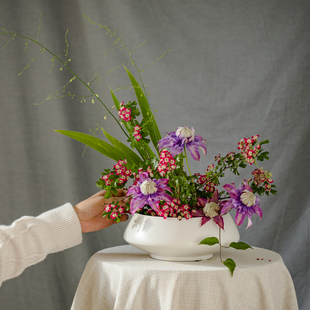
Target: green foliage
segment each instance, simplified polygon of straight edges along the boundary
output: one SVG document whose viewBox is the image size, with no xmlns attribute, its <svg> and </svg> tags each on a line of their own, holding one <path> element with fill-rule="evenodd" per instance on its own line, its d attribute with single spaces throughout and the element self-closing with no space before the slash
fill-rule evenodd
<svg viewBox="0 0 310 310">
<path fill-rule="evenodd" d="M 236 267 L 236 264 L 233 259 L 229 258 L 224 261 L 223 262 L 224 265 L 230 270 L 231 274 L 232 277 L 234 272 L 234 271 Z"/>
<path fill-rule="evenodd" d="M 219 244 L 219 239 L 215 237 L 208 237 L 206 238 L 201 241 L 200 241 L 199 245 L 202 244 L 211 246 L 217 244 Z"/>
<path fill-rule="evenodd" d="M 126 158 L 128 162 L 134 163 L 138 166 L 140 165 L 142 161 L 140 157 L 134 152 L 133 152 L 131 148 L 128 147 L 124 144 L 109 134 L 103 129 L 102 130 L 107 139 L 111 142 L 113 146 L 117 149 L 123 154 L 124 154 L 124 158 Z"/>
<path fill-rule="evenodd" d="M 161 139 L 161 135 L 159 131 L 158 127 L 151 109 L 150 108 L 148 101 L 141 87 L 141 86 L 136 80 L 129 70 L 125 67 L 125 68 L 130 79 L 131 83 L 133 87 L 140 107 L 143 118 L 145 121 L 145 125 L 151 138 L 151 140 L 155 148 L 157 149 L 157 145 L 159 140 Z"/>
<path fill-rule="evenodd" d="M 104 141 L 100 139 L 90 135 L 73 131 L 61 130 L 54 130 L 57 132 L 76 140 L 90 147 L 104 155 L 116 161 L 125 158 L 125 154 L 124 154 L 118 149 Z"/>
<path fill-rule="evenodd" d="M 239 250 L 245 250 L 249 248 L 254 249 L 251 246 L 243 242 L 232 242 L 229 246 L 229 247 Z"/>
</svg>

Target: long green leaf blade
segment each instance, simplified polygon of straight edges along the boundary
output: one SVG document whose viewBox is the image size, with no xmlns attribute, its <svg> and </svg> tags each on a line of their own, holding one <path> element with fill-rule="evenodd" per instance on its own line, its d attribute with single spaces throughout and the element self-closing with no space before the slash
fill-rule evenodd
<svg viewBox="0 0 310 310">
<path fill-rule="evenodd" d="M 127 160 L 133 162 L 139 167 L 139 165 L 142 161 L 140 157 L 134 152 L 133 152 L 131 148 L 128 147 L 124 144 L 112 136 L 103 129 L 102 130 L 107 139 L 110 141 L 112 145 L 122 152 Z"/>
<path fill-rule="evenodd" d="M 159 130 L 154 116 L 151 110 L 147 99 L 140 85 L 136 80 L 135 78 L 125 66 L 126 70 L 131 82 L 134 89 L 141 111 L 143 117 L 147 123 L 147 127 L 153 144 L 156 149 L 157 149 L 157 145 L 159 140 L 161 139 L 161 135 Z"/>
<path fill-rule="evenodd" d="M 120 108 L 120 103 L 116 96 L 114 94 L 111 88 L 110 89 L 111 95 L 114 103 L 118 111 Z"/>
<path fill-rule="evenodd" d="M 113 146 L 106 142 L 100 139 L 90 135 L 78 132 L 73 131 L 61 130 L 54 130 L 57 132 L 76 140 L 92 148 L 106 156 L 117 161 L 125 158 L 125 156 L 121 151 L 117 149 Z"/>
</svg>

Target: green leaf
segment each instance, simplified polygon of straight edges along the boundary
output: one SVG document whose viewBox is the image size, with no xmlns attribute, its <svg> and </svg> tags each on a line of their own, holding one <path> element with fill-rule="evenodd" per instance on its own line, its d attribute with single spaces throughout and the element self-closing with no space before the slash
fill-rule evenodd
<svg viewBox="0 0 310 310">
<path fill-rule="evenodd" d="M 124 144 L 112 136 L 108 133 L 102 128 L 102 130 L 107 139 L 111 142 L 111 144 L 123 153 L 128 162 L 132 162 L 139 166 L 139 165 L 142 161 L 140 157 L 128 147 Z"/>
<path fill-rule="evenodd" d="M 147 123 L 146 125 L 151 138 L 153 144 L 156 149 L 157 149 L 157 145 L 159 140 L 161 139 L 161 135 L 151 109 L 150 108 L 148 101 L 141 87 L 134 77 L 126 67 L 125 68 L 130 79 L 132 85 L 135 91 L 136 96 L 144 119 Z"/>
<path fill-rule="evenodd" d="M 219 243 L 219 242 L 218 238 L 214 237 L 208 237 L 204 239 L 199 243 L 199 245 L 202 244 L 211 246 Z"/>
<path fill-rule="evenodd" d="M 114 94 L 111 88 L 110 89 L 111 95 L 114 103 L 118 111 L 120 109 L 120 105 L 119 101 Z"/>
<path fill-rule="evenodd" d="M 73 131 L 61 130 L 54 130 L 57 132 L 76 140 L 92 148 L 106 156 L 117 161 L 125 158 L 125 154 L 124 154 L 113 146 L 106 142 L 100 139 L 90 135 L 78 132 Z"/>
<path fill-rule="evenodd" d="M 231 274 L 232 277 L 234 272 L 234 271 L 236 267 L 236 265 L 233 259 L 229 258 L 224 261 L 223 262 L 224 265 L 230 270 Z"/>
<path fill-rule="evenodd" d="M 249 248 L 254 249 L 251 246 L 243 242 L 232 242 L 229 247 L 231 247 L 238 250 L 245 250 Z"/>
<path fill-rule="evenodd" d="M 259 143 L 260 145 L 267 144 L 271 141 L 268 140 L 264 140 Z"/>
</svg>

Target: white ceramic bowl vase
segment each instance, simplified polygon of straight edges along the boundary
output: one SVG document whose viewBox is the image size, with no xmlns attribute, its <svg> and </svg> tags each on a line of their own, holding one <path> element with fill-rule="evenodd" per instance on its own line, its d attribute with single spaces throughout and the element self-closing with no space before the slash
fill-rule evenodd
<svg viewBox="0 0 310 310">
<path fill-rule="evenodd" d="M 182 219 L 181 221 L 175 218 L 165 218 L 154 216 L 150 216 L 138 214 L 134 214 L 127 226 L 124 233 L 124 238 L 126 242 L 150 254 L 152 258 L 169 261 L 192 261 L 208 259 L 212 258 L 213 254 L 221 250 L 218 244 L 212 246 L 206 245 L 198 245 L 200 241 L 207 237 L 215 237 L 219 238 L 219 227 L 211 220 L 201 227 L 201 218 Z M 238 242 L 240 237 L 238 230 L 230 214 L 223 215 L 225 231 L 221 230 L 221 244 L 228 247 L 231 242 Z"/>
</svg>

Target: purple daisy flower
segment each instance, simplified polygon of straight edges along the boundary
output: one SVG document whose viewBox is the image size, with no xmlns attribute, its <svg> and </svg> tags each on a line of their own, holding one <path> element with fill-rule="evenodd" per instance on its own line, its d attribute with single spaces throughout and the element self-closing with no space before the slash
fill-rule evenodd
<svg viewBox="0 0 310 310">
<path fill-rule="evenodd" d="M 164 191 L 172 191 L 167 185 L 169 180 L 167 179 L 153 179 L 149 178 L 148 172 L 144 172 L 139 174 L 139 180 L 137 185 L 132 185 L 127 192 L 127 196 L 133 195 L 130 204 L 130 208 L 131 214 L 134 214 L 137 210 L 141 208 L 145 205 L 148 204 L 154 211 L 158 211 L 157 204 L 159 201 L 164 200 L 168 202 L 172 202 L 172 198 Z"/>
<path fill-rule="evenodd" d="M 193 127 L 190 128 L 186 127 L 178 127 L 176 131 L 174 131 L 167 133 L 168 135 L 160 140 L 159 139 L 158 146 L 160 151 L 164 148 L 170 148 L 170 152 L 173 157 L 183 152 L 185 146 L 190 151 L 191 155 L 196 161 L 200 159 L 199 147 L 205 156 L 207 151 L 205 144 L 206 140 L 202 139 L 201 135 L 194 135 L 195 131 Z"/>
<path fill-rule="evenodd" d="M 224 205 L 221 211 L 222 215 L 226 213 L 232 209 L 236 209 L 236 213 L 235 220 L 237 226 L 242 224 L 246 215 L 248 218 L 248 223 L 247 228 L 251 226 L 252 222 L 251 218 L 253 213 L 258 215 L 261 218 L 263 214 L 258 202 L 260 201 L 253 193 L 253 192 L 246 180 L 243 180 L 243 182 L 237 189 L 234 183 L 224 185 L 223 187 L 229 192 L 230 198 Z"/>
<path fill-rule="evenodd" d="M 221 204 L 219 203 L 219 199 L 218 190 L 216 190 L 213 195 L 211 200 L 199 197 L 197 199 L 200 205 L 204 206 L 203 210 L 200 209 L 196 211 L 194 216 L 198 217 L 202 217 L 201 226 L 203 225 L 212 219 L 220 228 L 224 230 L 224 222 L 222 217 L 220 214 L 221 208 Z"/>
</svg>

